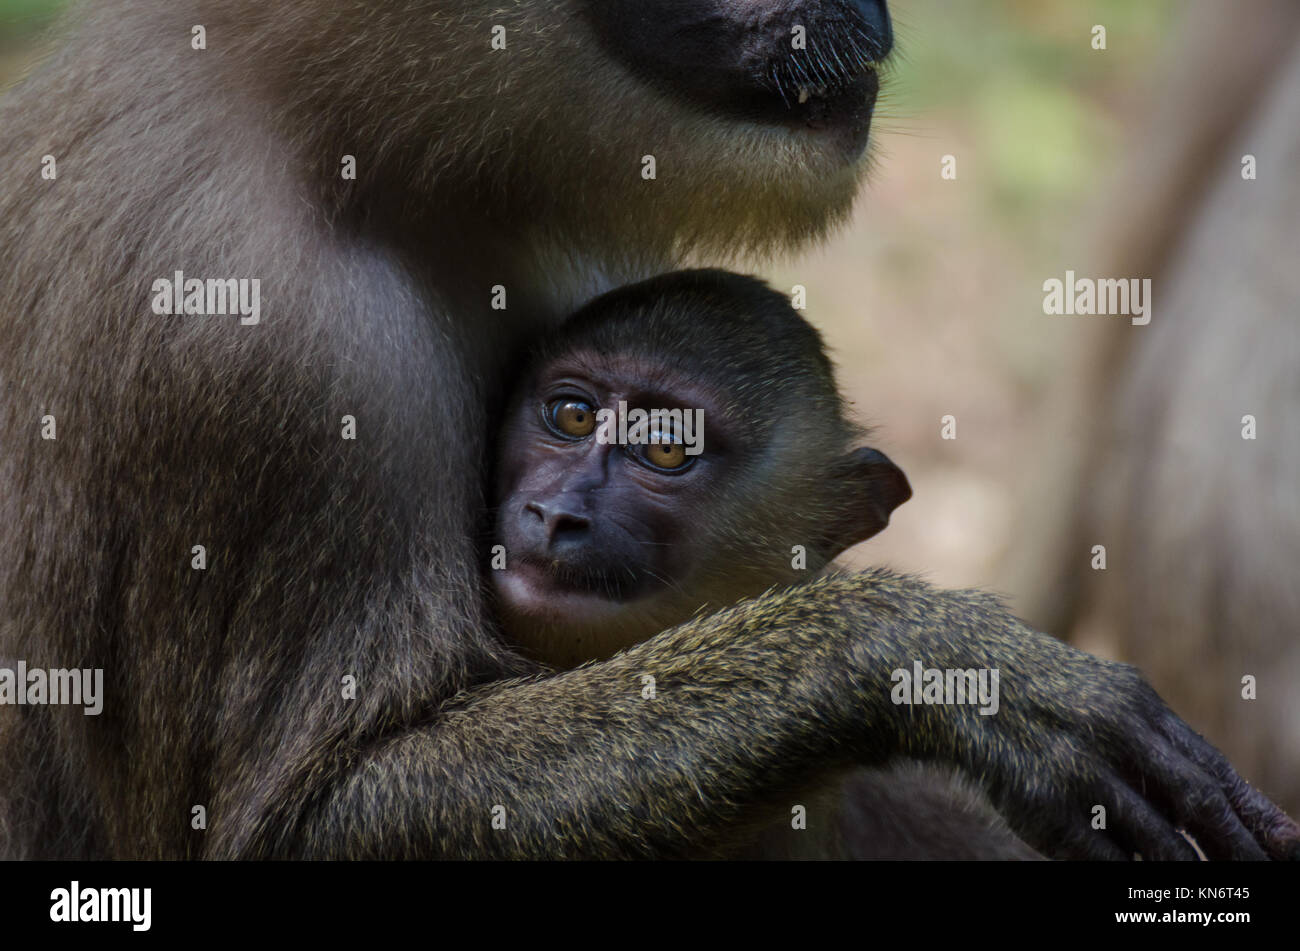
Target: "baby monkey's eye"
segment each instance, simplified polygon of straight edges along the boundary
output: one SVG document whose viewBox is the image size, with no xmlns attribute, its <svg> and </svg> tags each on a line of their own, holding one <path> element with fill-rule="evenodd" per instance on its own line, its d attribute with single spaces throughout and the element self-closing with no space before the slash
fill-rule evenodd
<svg viewBox="0 0 1300 951">
<path fill-rule="evenodd" d="M 653 468 L 670 471 L 683 469 L 691 460 L 685 451 L 685 447 L 682 443 L 665 438 L 659 442 L 651 442 L 639 448 L 641 458 Z"/>
<path fill-rule="evenodd" d="M 577 439 L 590 435 L 596 427 L 595 413 L 591 405 L 582 400 L 573 398 L 559 398 L 552 401 L 545 406 L 544 416 L 551 429 L 561 436 Z"/>
</svg>

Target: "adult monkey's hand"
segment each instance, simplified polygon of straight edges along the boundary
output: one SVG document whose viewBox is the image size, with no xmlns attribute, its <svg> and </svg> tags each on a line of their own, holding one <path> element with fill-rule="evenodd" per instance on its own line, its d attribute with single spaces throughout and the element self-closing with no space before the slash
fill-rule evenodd
<svg viewBox="0 0 1300 951">
<path fill-rule="evenodd" d="M 1000 697 L 996 713 L 980 715 L 977 705 L 896 706 L 901 730 L 912 755 L 955 762 L 986 783 L 991 797 L 1014 830 L 1033 846 L 1055 858 L 1106 859 L 1196 859 L 1198 854 L 1181 832 L 1192 835 L 1208 859 L 1300 859 L 1300 826 L 1240 776 L 1216 749 L 1171 711 L 1134 667 L 1102 660 L 1024 627 L 992 597 L 974 592 L 945 592 L 880 571 L 867 572 L 868 591 L 857 590 L 858 582 L 842 579 L 827 583 L 828 601 L 846 584 L 855 599 L 865 594 L 881 605 L 880 629 L 859 644 L 861 670 L 911 669 L 914 661 L 942 670 L 992 668 L 999 672 Z M 1105 826 L 1094 828 L 1096 806 L 1104 807 Z"/>
<path fill-rule="evenodd" d="M 1192 835 L 1208 859 L 1300 859 L 1300 827 L 1237 773 L 1221 754 L 1168 707 L 1133 667 L 1105 663 L 1044 637 L 1045 650 L 1054 647 L 1076 654 L 1063 668 L 1093 666 L 1097 683 L 1105 683 L 1108 700 L 1093 706 L 1086 690 L 1067 693 L 1044 707 L 1031 690 L 1026 698 L 1036 732 L 1025 735 L 1034 753 L 1021 753 L 1028 773 L 992 791 L 1010 824 L 1033 844 L 1051 855 L 1069 858 L 1095 858 L 1194 859 L 1199 857 L 1179 831 Z M 1077 808 L 1043 809 L 1039 791 L 1055 792 L 1056 801 L 1077 804 Z M 1105 806 L 1106 828 L 1093 829 L 1093 806 Z M 1061 703 L 1075 712 L 1070 720 L 1059 717 Z M 1030 819 L 1028 824 L 1017 820 L 1018 811 Z"/>
</svg>

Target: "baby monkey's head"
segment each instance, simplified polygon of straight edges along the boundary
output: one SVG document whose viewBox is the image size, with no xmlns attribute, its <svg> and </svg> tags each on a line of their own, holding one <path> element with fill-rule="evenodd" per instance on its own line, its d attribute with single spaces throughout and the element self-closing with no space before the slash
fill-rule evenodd
<svg viewBox="0 0 1300 951">
<path fill-rule="evenodd" d="M 891 511 L 911 496 L 907 478 L 882 453 L 855 447 L 863 432 L 847 420 L 820 337 L 791 307 L 787 299 L 758 280 L 717 270 L 674 272 L 608 293 L 588 304 L 542 345 L 510 403 L 497 459 L 495 543 L 505 548 L 505 567 L 491 572 L 506 633 L 538 658 L 561 668 L 603 657 L 685 620 L 702 608 L 716 609 L 780 584 L 810 577 L 841 551 L 885 528 Z"/>
</svg>

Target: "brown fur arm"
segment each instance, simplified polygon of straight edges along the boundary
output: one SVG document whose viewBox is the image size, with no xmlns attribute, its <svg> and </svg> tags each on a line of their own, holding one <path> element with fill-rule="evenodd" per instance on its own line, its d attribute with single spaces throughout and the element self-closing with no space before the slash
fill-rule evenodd
<svg viewBox="0 0 1300 951">
<path fill-rule="evenodd" d="M 335 784 L 326 787 L 303 823 L 268 851 L 327 857 L 338 847 L 340 829 L 352 855 L 520 857 L 667 856 L 711 848 L 704 830 L 736 826 L 773 793 L 851 763 L 881 764 L 902 755 L 957 764 L 984 783 L 1016 832 L 1037 848 L 1059 857 L 1193 857 L 1174 827 L 1189 829 L 1210 856 L 1280 857 L 1300 844 L 1300 830 L 1241 780 L 1221 758 L 1166 708 L 1132 668 L 1104 662 L 1024 628 L 987 595 L 934 590 L 923 583 L 879 571 L 826 577 L 676 628 L 604 662 L 551 676 L 501 683 L 455 698 L 430 724 L 375 745 Z M 931 668 L 999 667 L 1002 699 L 997 715 L 982 716 L 974 705 L 894 705 L 890 673 L 916 660 Z M 1094 804 L 1107 807 L 1109 831 L 1090 828 Z M 493 829 L 492 807 L 504 806 L 505 828 Z M 655 698 L 642 697 L 646 675 L 654 677 Z"/>
</svg>

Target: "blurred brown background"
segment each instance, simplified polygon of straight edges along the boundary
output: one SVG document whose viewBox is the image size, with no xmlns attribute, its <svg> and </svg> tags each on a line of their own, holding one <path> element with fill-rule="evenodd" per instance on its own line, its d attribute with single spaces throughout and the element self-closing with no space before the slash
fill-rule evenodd
<svg viewBox="0 0 1300 951">
<path fill-rule="evenodd" d="M 1151 104 L 1151 83 L 1175 42 L 1181 4 L 1162 2 L 1051 2 L 900 0 L 892 5 L 901 57 L 888 79 L 875 135 L 876 173 L 861 197 L 852 227 L 823 249 L 770 272 L 778 287 L 808 286 L 808 317 L 825 331 L 839 364 L 842 383 L 863 419 L 877 428 L 877 442 L 907 470 L 916 493 L 885 533 L 854 554 L 918 571 L 945 586 L 994 585 L 1020 604 L 1010 565 L 1032 531 L 1024 499 L 1044 442 L 1065 436 L 1053 395 L 1083 344 L 1121 329 L 1102 318 L 1048 318 L 1042 314 L 1042 281 L 1071 267 L 1082 275 L 1094 273 L 1097 240 L 1117 211 L 1105 204 Z M 1090 29 L 1099 22 L 1107 27 L 1107 51 L 1092 50 Z M 940 418 L 957 416 L 957 440 L 940 440 Z M 957 180 L 940 179 L 942 156 L 956 158 Z"/>
<path fill-rule="evenodd" d="M 991 587 L 1029 621 L 1098 653 L 1141 664 L 1173 708 L 1225 749 L 1244 774 L 1295 813 L 1300 812 L 1300 192 L 1300 2 L 1282 0 L 894 0 L 898 47 L 874 134 L 875 171 L 851 225 L 821 249 L 763 271 L 778 288 L 808 287 L 808 317 L 827 334 L 847 394 L 883 449 L 910 474 L 915 494 L 886 532 L 850 553 L 849 561 L 884 563 L 922 574 L 940 585 Z M 1118 318 L 1044 316 L 1042 282 L 1070 269 L 1082 276 L 1154 279 L 1154 317 L 1146 328 Z M 0 82 L 13 80 L 32 64 L 52 0 L 0 0 Z M 1244 414 L 1258 417 L 1258 440 L 1240 439 Z M 1241 156 L 1257 155 L 1258 179 L 1242 180 Z M 957 439 L 940 439 L 941 417 L 956 417 Z M 1107 570 L 1091 568 L 1093 545 L 1106 546 Z M 1257 700 L 1242 699 L 1242 677 L 1257 678 Z M 956 180 L 939 176 L 944 155 L 956 157 Z M 1093 49 L 1093 26 L 1106 27 L 1106 50 Z"/>
</svg>

